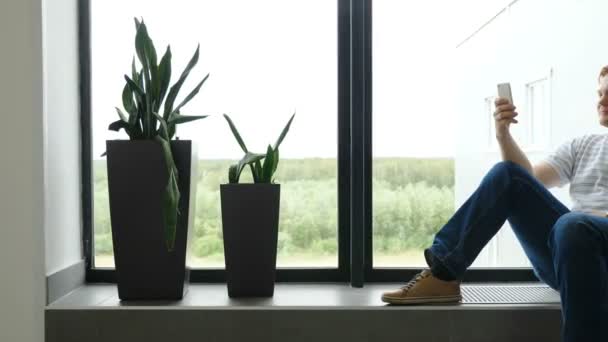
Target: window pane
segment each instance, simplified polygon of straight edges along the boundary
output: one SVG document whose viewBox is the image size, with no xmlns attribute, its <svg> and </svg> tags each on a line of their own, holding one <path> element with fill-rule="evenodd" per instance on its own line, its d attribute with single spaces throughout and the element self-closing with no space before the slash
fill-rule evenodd
<svg viewBox="0 0 608 342">
<path fill-rule="evenodd" d="M 454 117 L 449 112 L 449 70 L 445 63 L 444 49 L 450 40 L 442 36 L 446 31 L 435 31 L 429 21 L 438 14 L 432 6 L 419 2 L 374 1 L 373 40 L 373 256 L 375 267 L 396 266 L 423 266 L 424 260 L 421 250 L 430 244 L 432 236 L 454 211 Z"/>
<path fill-rule="evenodd" d="M 277 267 L 337 267 L 337 5 L 335 1 L 311 0 L 227 0 L 167 1 L 129 0 L 120 2 L 91 1 L 93 163 L 94 167 L 94 230 L 96 267 L 112 267 L 113 263 L 108 202 L 105 158 L 100 157 L 104 150 L 106 139 L 126 138 L 125 133 L 115 134 L 107 130 L 108 123 L 117 119 L 113 106 L 120 105 L 124 74 L 129 72 L 134 50 L 134 31 L 133 17 L 143 17 L 160 55 L 170 42 L 173 59 L 173 83 L 192 55 L 198 42 L 201 47 L 200 60 L 187 81 L 181 97 L 209 72 L 210 76 L 196 98 L 183 109 L 183 114 L 212 116 L 204 120 L 179 126 L 177 135 L 182 139 L 191 139 L 197 143 L 199 156 L 195 225 L 189 262 L 191 266 L 205 268 L 224 267 L 219 185 L 227 182 L 228 166 L 240 158 L 242 153 L 221 114 L 226 113 L 230 115 L 250 149 L 264 153 L 267 145 L 275 142 L 292 113 L 297 113 L 290 131 L 281 146 L 281 159 L 276 176 L 277 182 L 281 184 L 281 203 Z M 250 172 L 245 170 L 241 182 L 251 182 Z"/>
<path fill-rule="evenodd" d="M 511 126 L 511 133 L 532 163 L 537 163 L 569 138 L 588 133 L 604 132 L 597 122 L 594 93 L 599 70 L 607 61 L 603 34 L 587 28 L 601 25 L 608 3 L 592 2 L 581 4 L 575 2 L 476 0 L 453 1 L 443 0 L 416 2 L 377 0 L 373 4 L 373 173 L 373 235 L 374 267 L 406 267 L 425 266 L 422 250 L 430 244 L 434 235 L 475 190 L 486 173 L 501 158 L 494 131 L 493 106 L 497 83 L 510 82 L 519 123 Z M 530 265 L 509 225 L 505 223 L 503 228 L 479 255 L 473 267 L 526 267 Z M 566 187 L 550 190 L 567 206 L 571 205 Z"/>
</svg>

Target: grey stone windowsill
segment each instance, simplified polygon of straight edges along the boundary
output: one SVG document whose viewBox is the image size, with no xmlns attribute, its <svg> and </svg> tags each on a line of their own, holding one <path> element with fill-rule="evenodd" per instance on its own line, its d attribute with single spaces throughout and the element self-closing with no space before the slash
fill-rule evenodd
<svg viewBox="0 0 608 342">
<path fill-rule="evenodd" d="M 346 284 L 317 283 L 313 284 L 277 283 L 273 298 L 229 299 L 225 284 L 192 284 L 183 300 L 174 302 L 122 302 L 118 299 L 116 285 L 84 285 L 47 306 L 45 313 L 45 342 L 124 342 L 211 341 L 216 342 L 249 341 L 329 342 L 408 341 L 464 342 L 559 341 L 561 309 L 552 290 L 545 288 L 548 302 L 532 304 L 478 304 L 391 306 L 380 301 L 381 292 L 396 288 L 403 284 L 368 284 L 361 288 L 353 288 Z M 463 285 L 466 303 L 467 292 L 472 284 Z M 538 284 L 522 284 L 538 290 Z M 499 291 L 488 297 L 493 299 Z"/>
<path fill-rule="evenodd" d="M 388 305 L 380 300 L 382 292 L 398 288 L 401 284 L 367 284 L 362 288 L 352 288 L 348 284 L 338 283 L 316 283 L 312 284 L 290 283 L 278 283 L 275 287 L 275 295 L 270 298 L 228 298 L 226 284 L 190 284 L 187 293 L 181 301 L 128 301 L 120 302 L 115 284 L 89 284 L 81 287 L 47 306 L 49 310 L 60 309 L 95 308 L 99 309 L 116 308 L 126 308 L 150 307 L 172 309 L 178 308 L 189 309 L 199 308 L 216 309 L 246 309 L 257 308 L 262 309 L 298 308 L 369 309 L 377 308 L 398 309 L 434 310 L 477 309 L 492 307 L 496 309 L 505 308 L 513 309 L 530 307 L 552 309 L 560 309 L 557 293 L 550 295 L 551 300 L 540 303 L 473 303 L 467 295 L 467 288 L 474 286 L 486 287 L 493 284 L 469 284 L 463 285 L 463 304 L 400 306 L 394 306 Z M 522 285 L 534 288 L 547 288 L 541 285 L 532 283 L 511 284 L 503 286 L 515 286 Z"/>
</svg>

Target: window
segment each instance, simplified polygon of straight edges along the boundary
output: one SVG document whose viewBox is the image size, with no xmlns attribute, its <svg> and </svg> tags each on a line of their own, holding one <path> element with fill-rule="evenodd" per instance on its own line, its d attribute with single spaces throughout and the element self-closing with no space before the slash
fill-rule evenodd
<svg viewBox="0 0 608 342">
<path fill-rule="evenodd" d="M 494 151 L 498 148 L 498 144 L 496 138 L 496 129 L 494 116 L 495 110 L 495 106 L 494 102 L 497 96 L 489 96 L 484 99 L 485 110 L 481 113 L 484 115 L 483 121 L 484 119 L 487 123 L 487 133 L 488 131 L 487 140 L 487 146 L 489 151 Z"/>
<path fill-rule="evenodd" d="M 338 29 L 337 1 L 281 0 L 165 1 L 130 0 L 121 2 L 90 1 L 90 78 L 93 218 L 92 223 L 92 269 L 114 268 L 107 188 L 106 161 L 103 155 L 106 139 L 126 139 L 124 132 L 116 133 L 107 130 L 108 124 L 115 120 L 114 106 L 120 105 L 123 75 L 129 71 L 134 52 L 134 17 L 144 18 L 159 55 L 170 43 L 173 56 L 173 84 L 200 42 L 200 58 L 184 87 L 186 92 L 208 73 L 209 77 L 197 97 L 184 108 L 184 114 L 212 115 L 206 119 L 179 126 L 177 135 L 182 139 L 191 139 L 198 145 L 199 175 L 197 186 L 196 210 L 189 263 L 195 269 L 223 269 L 224 262 L 219 191 L 219 184 L 227 182 L 228 166 L 241 157 L 242 153 L 221 114 L 229 113 L 249 147 L 264 152 L 267 144 L 275 141 L 290 116 L 296 111 L 294 122 L 282 146 L 281 157 L 276 179 L 282 185 L 277 267 L 295 269 L 338 269 Z M 251 182 L 249 171 L 243 171 L 242 182 Z"/>
<path fill-rule="evenodd" d="M 409 3 L 377 0 L 373 2 L 372 44 L 373 64 L 373 128 L 372 239 L 373 257 L 368 274 L 371 279 L 394 279 L 391 274 L 403 274 L 403 270 L 425 266 L 422 250 L 430 244 L 434 235 L 473 192 L 486 172 L 501 159 L 495 136 L 493 113 L 497 83 L 510 81 L 519 114 L 519 124 L 512 125 L 512 133 L 532 161 L 548 152 L 549 141 L 551 100 L 549 76 L 529 83 L 529 75 L 545 65 L 565 45 L 552 38 L 560 36 L 555 31 L 568 9 L 564 8 L 551 16 L 537 16 L 542 4 L 525 2 L 468 2 L 473 11 L 458 11 L 459 16 L 450 15 L 452 6 L 463 6 L 449 2 Z M 488 245 L 473 264 L 473 268 L 493 268 L 507 273 L 514 272 L 513 267 L 530 267 L 510 227 L 506 225 Z M 577 68 L 565 58 L 560 60 L 561 69 L 570 70 Z M 441 6 L 446 15 L 436 12 L 437 6 Z M 541 41 L 548 45 L 538 50 Z"/>
<path fill-rule="evenodd" d="M 450 47 L 450 38 L 443 35 L 444 31 L 437 30 L 428 18 L 434 16 L 432 6 L 420 3 L 414 5 L 406 2 L 374 1 L 372 38 L 373 70 L 373 106 L 372 110 L 373 130 L 373 226 L 373 267 L 425 267 L 422 249 L 430 244 L 433 236 L 454 212 L 454 124 L 453 99 L 450 67 L 443 58 L 443 51 Z"/>
<path fill-rule="evenodd" d="M 198 41 L 202 48 L 197 77 L 212 74 L 199 95 L 189 106 L 189 112 L 215 116 L 180 128 L 178 135 L 198 141 L 201 177 L 198 184 L 197 215 L 193 247 L 194 281 L 222 280 L 223 257 L 217 185 L 225 180 L 228 163 L 241 155 L 219 113 L 230 113 L 250 145 L 261 148 L 278 133 L 291 112 L 298 112 L 284 146 L 278 177 L 283 185 L 279 242 L 278 280 L 350 281 L 357 287 L 365 281 L 400 281 L 425 266 L 421 251 L 477 186 L 481 178 L 500 158 L 494 130 L 493 103 L 497 82 L 510 82 L 520 116 L 511 131 L 532 162 L 538 160 L 566 139 L 595 129 L 597 116 L 580 114 L 593 103 L 594 80 L 601 64 L 583 52 L 603 46 L 602 33 L 583 30 L 590 23 L 601 24 L 608 5 L 597 2 L 578 6 L 562 3 L 549 13 L 543 9 L 553 4 L 548 0 L 534 2 L 470 0 L 466 6 L 473 10 L 461 12 L 462 3 L 447 1 L 418 2 L 374 0 L 351 0 L 281 0 L 171 1 L 156 1 L 132 0 L 115 2 L 82 0 L 91 9 L 82 12 L 84 26 L 90 24 L 90 36 L 84 28 L 82 42 L 91 46 L 90 55 L 83 49 L 83 102 L 90 101 L 91 112 L 83 111 L 83 122 L 93 128 L 84 138 L 85 236 L 91 279 L 111 279 L 111 273 L 112 261 L 104 159 L 100 157 L 106 139 L 118 137 L 105 129 L 114 118 L 112 107 L 118 103 L 123 75 L 132 58 L 133 16 L 145 17 L 158 50 L 171 43 L 177 70 L 186 62 Z M 535 278 L 518 243 L 507 225 L 482 252 L 468 276 L 475 280 L 530 280 Z M 563 25 L 564 18 L 571 18 L 573 11 L 580 11 L 585 25 Z M 551 73 L 538 79 L 529 76 L 551 64 Z M 567 192 L 555 194 L 567 205 Z M 256 125 L 264 121 L 264 131 Z"/>
<path fill-rule="evenodd" d="M 550 76 L 526 84 L 526 107 L 529 118 L 530 128 L 529 146 L 531 149 L 544 150 L 548 147 L 549 143 L 550 113 L 551 96 L 550 91 Z"/>
</svg>

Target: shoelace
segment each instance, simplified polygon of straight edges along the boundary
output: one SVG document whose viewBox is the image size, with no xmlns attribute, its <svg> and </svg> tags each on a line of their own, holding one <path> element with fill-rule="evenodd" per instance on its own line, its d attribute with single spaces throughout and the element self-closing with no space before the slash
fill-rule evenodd
<svg viewBox="0 0 608 342">
<path fill-rule="evenodd" d="M 403 286 L 400 288 L 406 291 L 408 291 L 418 282 L 423 279 L 426 278 L 432 274 L 429 272 L 424 271 L 419 273 L 415 276 L 415 277 Z"/>
</svg>

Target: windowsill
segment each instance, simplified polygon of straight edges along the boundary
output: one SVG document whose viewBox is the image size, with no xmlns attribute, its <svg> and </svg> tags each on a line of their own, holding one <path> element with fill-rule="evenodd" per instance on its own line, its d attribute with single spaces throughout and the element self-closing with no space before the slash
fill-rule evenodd
<svg viewBox="0 0 608 342">
<path fill-rule="evenodd" d="M 69 342 L 142 341 L 153 342 L 211 340 L 217 342 L 248 341 L 332 342 L 341 341 L 361 342 L 376 341 L 463 341 L 471 342 L 559 341 L 561 313 L 559 304 L 554 301 L 532 304 L 476 304 L 391 306 L 381 302 L 380 295 L 384 291 L 396 288 L 402 284 L 368 284 L 363 288 L 352 288 L 349 284 L 335 283 L 313 284 L 277 283 L 273 298 L 229 299 L 225 284 L 192 284 L 183 300 L 175 302 L 119 302 L 115 285 L 87 285 L 78 289 L 49 305 L 45 310 L 46 342 Z M 467 289 L 472 283 L 462 286 L 466 303 Z M 538 283 L 520 284 L 520 286 L 539 287 Z M 484 283 L 481 287 L 492 286 Z M 501 284 L 505 287 L 513 284 Z"/>
<path fill-rule="evenodd" d="M 463 284 L 463 304 L 439 305 L 395 306 L 387 305 L 380 300 L 382 292 L 404 285 L 395 283 L 367 284 L 362 288 L 352 288 L 348 284 L 336 283 L 317 283 L 313 284 L 289 283 L 276 283 L 274 297 L 268 298 L 228 298 L 226 284 L 190 284 L 187 293 L 181 301 L 119 301 L 115 284 L 91 284 L 83 286 L 47 306 L 47 310 L 70 309 L 98 309 L 152 307 L 159 309 L 264 309 L 297 308 L 366 309 L 384 308 L 448 310 L 517 308 L 560 309 L 558 293 L 539 283 L 479 284 Z M 479 303 L 470 292 L 473 286 L 478 289 L 494 286 L 508 288 L 514 286 L 524 286 L 545 293 L 544 299 L 534 302 L 520 303 L 508 302 L 509 298 L 504 299 L 504 302 L 491 302 Z"/>
</svg>

